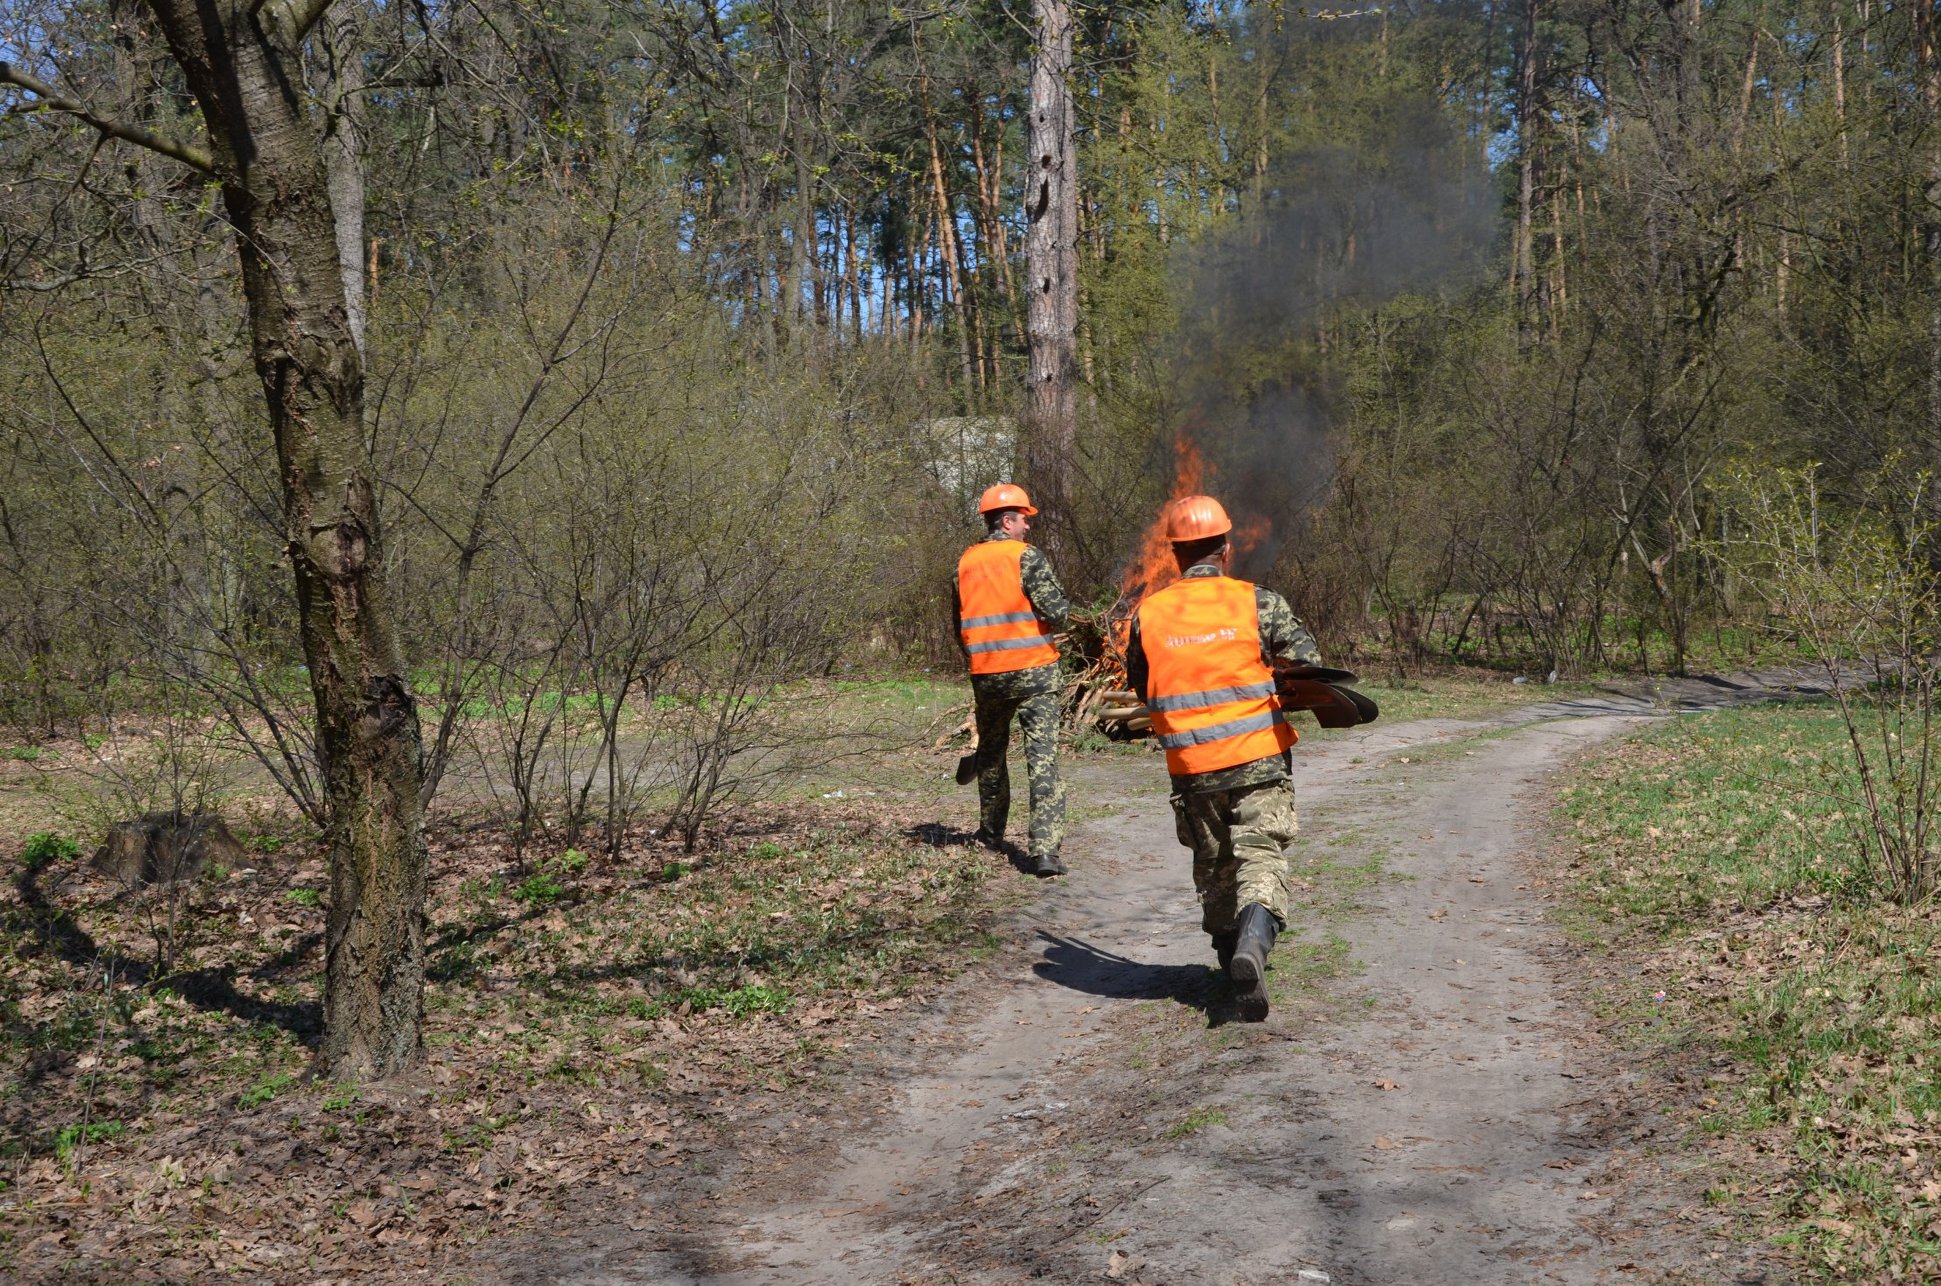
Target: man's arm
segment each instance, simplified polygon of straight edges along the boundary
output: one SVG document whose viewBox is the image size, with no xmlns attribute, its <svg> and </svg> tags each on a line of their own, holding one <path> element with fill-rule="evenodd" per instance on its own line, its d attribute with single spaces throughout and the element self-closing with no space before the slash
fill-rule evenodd
<svg viewBox="0 0 1941 1286">
<path fill-rule="evenodd" d="M 1284 598 L 1276 592 L 1256 586 L 1256 599 L 1263 661 L 1271 667 L 1276 659 L 1317 666 L 1322 663 L 1315 639 L 1295 616 Z"/>
<path fill-rule="evenodd" d="M 961 599 L 961 584 L 953 574 L 951 585 L 951 626 L 952 636 L 968 664 L 970 654 L 960 625 L 963 618 Z"/>
<path fill-rule="evenodd" d="M 1070 603 L 1056 578 L 1044 553 L 1035 547 L 1027 546 L 1020 559 L 1020 574 L 1023 588 L 1036 613 L 1051 626 L 1054 631 L 1064 631 L 1069 627 Z"/>
<path fill-rule="evenodd" d="M 1126 669 L 1129 686 L 1139 697 L 1142 702 L 1147 700 L 1149 668 L 1143 649 L 1143 644 L 1139 621 L 1135 612 L 1130 622 L 1125 655 Z"/>
</svg>

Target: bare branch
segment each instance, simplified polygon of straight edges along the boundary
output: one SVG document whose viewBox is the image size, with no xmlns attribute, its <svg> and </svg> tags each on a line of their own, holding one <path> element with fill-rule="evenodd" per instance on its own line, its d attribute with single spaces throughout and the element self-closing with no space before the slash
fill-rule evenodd
<svg viewBox="0 0 1941 1286">
<path fill-rule="evenodd" d="M 70 113 L 105 136 L 124 140 L 179 161 L 204 174 L 214 174 L 214 164 L 210 155 L 202 149 L 97 115 L 84 105 L 63 95 L 51 86 L 6 61 L 0 61 L 0 84 L 15 85 L 35 95 L 38 101 L 25 106 L 23 110 L 46 109 Z M 308 0 L 320 10 L 328 0 Z"/>
<path fill-rule="evenodd" d="M 90 279 L 97 274 L 83 273 L 75 273 L 44 281 L 16 279 L 0 279 L 0 292 L 15 291 L 53 293 L 84 280 Z"/>
</svg>

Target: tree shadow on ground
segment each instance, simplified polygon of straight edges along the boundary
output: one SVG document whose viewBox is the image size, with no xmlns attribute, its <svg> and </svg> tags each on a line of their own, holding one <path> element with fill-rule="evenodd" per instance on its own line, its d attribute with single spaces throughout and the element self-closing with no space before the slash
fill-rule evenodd
<svg viewBox="0 0 1941 1286">
<path fill-rule="evenodd" d="M 113 982 L 124 982 L 136 986 L 165 985 L 194 1007 L 211 1012 L 222 1011 L 247 1022 L 269 1022 L 288 1031 L 304 1044 L 314 1047 L 321 1029 L 321 1006 L 314 1002 L 287 1004 L 259 1000 L 236 990 L 228 970 L 204 969 L 157 978 L 154 966 L 102 948 L 65 908 L 53 904 L 40 880 L 53 863 L 39 860 L 26 866 L 15 876 L 14 885 L 21 908 L 0 924 L 0 936 L 18 943 L 30 939 L 37 948 Z"/>
<path fill-rule="evenodd" d="M 320 1040 L 322 1024 L 322 1005 L 316 1001 L 288 1003 L 261 1000 L 236 990 L 228 969 L 215 967 L 171 974 L 161 983 L 199 1010 L 225 1012 L 245 1022 L 270 1024 L 289 1032 L 305 1047 L 315 1048 Z"/>
<path fill-rule="evenodd" d="M 16 941 L 31 938 L 38 950 L 48 951 L 64 961 L 103 973 L 110 981 L 125 980 L 138 985 L 146 982 L 152 972 L 147 964 L 110 952 L 103 952 L 90 934 L 80 927 L 67 910 L 52 903 L 40 880 L 53 863 L 49 858 L 28 863 L 16 874 L 14 885 L 21 909 L 0 926 L 8 938 Z"/>
</svg>

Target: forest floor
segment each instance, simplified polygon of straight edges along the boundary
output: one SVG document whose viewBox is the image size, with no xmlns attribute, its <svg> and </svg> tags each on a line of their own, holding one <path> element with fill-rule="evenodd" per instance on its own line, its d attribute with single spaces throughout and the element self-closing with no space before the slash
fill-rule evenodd
<svg viewBox="0 0 1941 1286">
<path fill-rule="evenodd" d="M 1067 849 L 1073 872 L 1030 900 L 992 957 L 858 1054 L 839 1092 L 810 1106 L 780 1100 L 715 1137 L 702 1164 L 640 1183 L 619 1208 L 563 1205 L 556 1229 L 480 1247 L 449 1267 L 479 1281 L 731 1283 L 1113 1281 L 1157 1283 L 1780 1282 L 1787 1269 L 1705 1197 L 1743 1158 L 1732 1144 L 1692 1136 L 1679 1100 L 1702 1094 L 1701 1053 L 1665 1056 L 1636 1034 L 1652 1015 L 1603 1011 L 1601 976 L 1626 965 L 1567 940 L 1548 916 L 1562 882 L 1542 820 L 1573 755 L 1646 719 L 1764 697 L 1767 681 L 1744 675 L 1576 697 L 1471 720 L 1426 719 L 1307 739 L 1296 751 L 1303 905 L 1274 960 L 1275 1011 L 1264 1025 L 1233 1023 L 1203 936 L 1157 761 L 1109 756 L 1072 763 L 1071 795 L 1085 814 Z"/>
<path fill-rule="evenodd" d="M 700 855 L 647 832 L 619 863 L 558 855 L 510 867 L 501 834 L 448 821 L 435 826 L 426 1070 L 405 1084 L 358 1088 L 311 1080 L 325 876 L 315 846 L 265 824 L 243 835 L 253 863 L 183 886 L 181 944 L 170 975 L 141 964 L 156 908 L 90 877 L 83 855 L 25 863 L 0 898 L 7 1107 L 0 1114 L 0 1276 L 19 1281 L 844 1282 L 1780 1282 L 1787 1277 L 1708 1196 L 1744 1157 L 1735 1143 L 1695 1136 L 1686 1102 L 1704 1093 L 1699 1047 L 1650 1040 L 1656 1015 L 1609 1000 L 1626 958 L 1570 941 L 1551 921 L 1567 884 L 1544 822 L 1573 755 L 1648 719 L 1770 695 L 1762 679 L 1548 692 L 1499 685 L 1452 699 L 1431 688 L 1383 695 L 1384 720 L 1347 733 L 1308 733 L 1298 750 L 1300 908 L 1274 959 L 1275 1012 L 1265 1024 L 1234 1023 L 1203 937 L 1159 759 L 1145 745 L 1069 755 L 1072 875 L 1042 884 L 967 842 L 973 796 L 946 783 L 955 750 L 830 765 L 788 799 L 739 811 Z M 912 732 L 933 727 L 955 687 L 925 685 L 902 695 Z"/>
</svg>

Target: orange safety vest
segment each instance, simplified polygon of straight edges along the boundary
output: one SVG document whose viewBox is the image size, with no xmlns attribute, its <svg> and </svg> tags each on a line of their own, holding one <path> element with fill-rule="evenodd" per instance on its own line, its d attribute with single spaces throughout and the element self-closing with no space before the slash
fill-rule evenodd
<svg viewBox="0 0 1941 1286">
<path fill-rule="evenodd" d="M 966 550 L 960 559 L 957 576 L 960 613 L 960 636 L 969 655 L 970 671 L 973 675 L 997 674 L 1054 664 L 1060 656 L 1023 588 L 1020 566 L 1026 543 L 1016 540 L 982 541 Z"/>
<path fill-rule="evenodd" d="M 1261 657 L 1258 613 L 1253 584 L 1222 576 L 1184 578 L 1144 599 L 1138 609 L 1142 645 L 1148 664 L 1148 705 L 1171 774 L 1188 775 L 1210 772 L 1282 753 L 1298 739 L 1282 713 L 1271 672 Z"/>
</svg>

